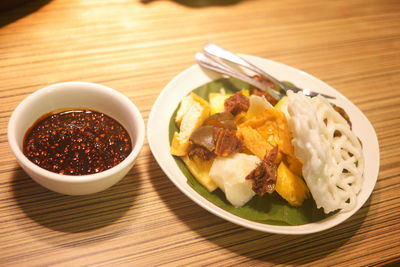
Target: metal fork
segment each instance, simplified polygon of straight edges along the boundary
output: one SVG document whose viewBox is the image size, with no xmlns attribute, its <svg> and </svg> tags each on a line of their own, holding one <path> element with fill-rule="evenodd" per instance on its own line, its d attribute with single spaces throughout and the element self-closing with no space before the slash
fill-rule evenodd
<svg viewBox="0 0 400 267">
<path fill-rule="evenodd" d="M 197 52 L 195 56 L 197 62 L 200 66 L 228 76 L 233 77 L 246 82 L 256 87 L 266 91 L 273 97 L 277 100 L 281 99 L 285 95 L 278 91 L 274 90 L 241 72 L 237 70 L 226 64 L 219 59 L 211 56 L 206 53 Z"/>
<path fill-rule="evenodd" d="M 267 73 L 253 64 L 244 59 L 238 55 L 216 44 L 208 42 L 204 45 L 203 50 L 207 53 L 214 56 L 242 66 L 250 70 L 267 78 L 280 87 L 286 95 L 286 91 L 291 90 L 295 92 L 299 92 L 300 90 L 304 94 L 312 97 L 314 96 L 321 95 L 327 98 L 334 99 L 336 98 L 325 94 L 314 92 L 310 90 L 297 87 L 296 86 L 284 83 Z"/>
</svg>

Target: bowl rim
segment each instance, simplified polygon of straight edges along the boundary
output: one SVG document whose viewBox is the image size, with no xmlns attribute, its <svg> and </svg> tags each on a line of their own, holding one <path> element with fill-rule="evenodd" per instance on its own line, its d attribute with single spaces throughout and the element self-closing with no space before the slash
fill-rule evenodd
<svg viewBox="0 0 400 267">
<path fill-rule="evenodd" d="M 51 180 L 69 183 L 83 183 L 97 180 L 101 180 L 117 173 L 132 164 L 139 154 L 143 146 L 145 137 L 145 126 L 143 118 L 138 108 L 129 98 L 118 91 L 110 87 L 99 84 L 88 82 L 72 81 L 70 82 L 64 82 L 48 85 L 37 90 L 30 94 L 19 103 L 12 113 L 8 124 L 7 133 L 8 143 L 11 150 L 22 166 L 24 166 L 34 172 L 34 173 Z M 73 87 L 77 87 L 77 86 L 88 89 L 93 88 L 104 94 L 112 95 L 123 103 L 126 108 L 132 115 L 135 124 L 136 122 L 136 139 L 131 152 L 123 161 L 111 168 L 98 173 L 86 175 L 62 175 L 42 168 L 35 164 L 26 157 L 18 144 L 15 134 L 16 127 L 18 127 L 18 116 L 28 108 L 33 101 L 46 97 L 46 93 L 52 90 L 57 90 L 61 91 Z M 117 120 L 121 125 L 126 126 Z M 102 112 L 100 108 L 96 110 Z"/>
</svg>

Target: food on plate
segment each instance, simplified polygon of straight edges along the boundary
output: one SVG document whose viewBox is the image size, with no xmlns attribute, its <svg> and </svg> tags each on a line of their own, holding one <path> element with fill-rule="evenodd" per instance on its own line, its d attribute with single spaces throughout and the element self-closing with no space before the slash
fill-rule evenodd
<svg viewBox="0 0 400 267">
<path fill-rule="evenodd" d="M 303 179 L 292 172 L 290 168 L 286 166 L 285 162 L 280 162 L 277 172 L 277 180 L 275 188 L 276 192 L 286 200 L 293 206 L 298 206 L 302 205 L 303 201 L 308 198 L 309 198 L 310 194 L 309 190 Z"/>
<path fill-rule="evenodd" d="M 191 93 L 182 100 L 180 108 L 175 119 L 176 122 L 179 126 L 180 131 L 175 133 L 172 140 L 171 151 L 172 154 L 178 156 L 184 156 L 187 154 L 190 144 L 189 139 L 194 130 L 198 128 L 209 115 L 210 113 L 210 108 L 208 102 L 203 99 L 195 94 Z"/>
<path fill-rule="evenodd" d="M 252 181 L 252 189 L 258 196 L 262 196 L 266 193 L 270 194 L 274 192 L 277 178 L 276 175 L 276 169 L 277 167 L 275 163 L 278 153 L 278 146 L 275 146 L 261 161 L 245 178 Z"/>
<path fill-rule="evenodd" d="M 266 99 L 265 97 L 261 97 L 256 95 L 252 95 L 250 96 L 249 97 L 249 104 L 250 102 L 249 108 L 246 114 L 246 119 L 248 120 L 263 112 L 265 110 L 273 107 Z"/>
<path fill-rule="evenodd" d="M 326 213 L 340 209 L 346 211 L 353 209 L 356 204 L 356 197 L 361 188 L 363 171 L 364 167 L 363 161 L 362 148 L 360 141 L 352 131 L 347 119 L 323 97 L 319 96 L 312 98 L 307 97 L 300 93 L 295 93 L 288 91 L 288 104 L 289 120 L 293 134 L 293 138 L 292 142 L 294 146 L 296 157 L 303 163 L 302 174 L 309 188 L 318 207 L 322 207 Z"/>
<path fill-rule="evenodd" d="M 258 131 L 249 126 L 244 126 L 246 127 L 240 127 L 237 132 L 237 134 L 242 141 L 244 145 L 248 150 L 250 153 L 255 155 L 259 158 L 262 159 L 265 157 L 266 153 L 271 146 L 263 137 Z"/>
<path fill-rule="evenodd" d="M 235 93 L 227 89 L 207 91 L 212 86 L 206 85 L 201 92 L 197 89 L 183 99 L 176 112 L 171 148 L 171 154 L 180 158 L 193 176 L 209 193 L 203 192 L 210 199 L 217 200 L 221 192 L 232 208 L 218 202 L 230 211 L 258 221 L 282 222 L 291 224 L 306 220 L 319 220 L 313 215 L 322 213 L 329 214 L 333 211 L 347 211 L 353 207 L 362 182 L 363 163 L 361 145 L 358 139 L 351 130 L 349 118 L 343 109 L 330 103 L 321 96 L 311 98 L 299 93 L 290 92 L 278 102 L 270 103 L 265 93 L 250 87 Z M 298 216 L 299 220 L 292 220 L 291 216 Z M 324 155 L 320 154 L 324 151 L 328 152 Z M 316 208 L 322 208 L 320 213 Z M 199 92 L 202 98 L 195 92 Z"/>
<path fill-rule="evenodd" d="M 212 164 L 210 171 L 210 177 L 226 195 L 227 200 L 236 207 L 242 206 L 250 200 L 256 193 L 252 190 L 252 182 L 245 178 L 257 165 L 261 161 L 257 156 L 240 153 L 235 153 L 225 157 L 217 157 Z"/>
<path fill-rule="evenodd" d="M 211 110 L 211 114 L 219 113 L 224 111 L 224 106 L 225 100 L 233 95 L 234 94 L 229 94 L 224 92 L 224 90 L 220 90 L 223 92 L 215 92 L 209 93 L 209 102 Z M 249 96 L 249 90 L 242 90 L 241 93 L 245 96 Z"/>
<path fill-rule="evenodd" d="M 287 121 L 285 115 L 281 112 L 274 108 L 268 108 L 254 117 L 242 123 L 239 127 L 250 127 L 258 132 L 267 143 L 268 144 L 267 151 L 269 151 L 277 145 L 279 146 L 278 161 L 282 158 L 282 153 L 284 153 L 290 157 L 294 157 L 294 152 L 293 147 L 291 143 L 291 135 Z M 247 138 L 244 135 L 243 138 Z"/>
<path fill-rule="evenodd" d="M 86 175 L 101 172 L 111 168 L 123 161 L 132 151 L 132 144 L 130 136 L 124 127 L 118 122 L 112 118 L 102 113 L 91 110 L 66 110 L 52 112 L 43 116 L 35 122 L 25 135 L 23 143 L 23 152 L 30 161 L 43 168 L 52 172 L 67 175 Z"/>
<path fill-rule="evenodd" d="M 210 176 L 210 172 L 211 166 L 213 162 L 212 160 L 202 160 L 201 158 L 197 158 L 195 157 L 191 158 L 188 156 L 183 156 L 182 159 L 190 171 L 203 186 L 207 188 L 207 190 L 211 192 L 215 190 L 218 187 L 214 181 Z"/>
</svg>

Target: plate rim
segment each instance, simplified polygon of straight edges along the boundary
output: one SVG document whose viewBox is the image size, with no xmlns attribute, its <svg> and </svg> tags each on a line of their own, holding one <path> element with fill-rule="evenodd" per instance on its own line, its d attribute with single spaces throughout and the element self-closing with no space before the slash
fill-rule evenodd
<svg viewBox="0 0 400 267">
<path fill-rule="evenodd" d="M 376 184 L 379 172 L 380 163 L 379 142 L 374 127 L 362 111 L 353 103 L 342 94 L 328 84 L 312 75 L 299 69 L 293 67 L 282 63 L 259 57 L 242 54 L 240 55 L 254 63 L 258 61 L 268 65 L 277 66 L 295 73 L 301 78 L 305 77 L 315 83 L 322 85 L 322 92 L 326 92 L 326 87 L 343 101 L 354 109 L 360 115 L 361 115 L 369 128 L 373 143 L 368 145 L 377 152 L 374 159 L 375 164 L 371 170 L 373 177 L 371 178 L 373 183 L 368 186 L 367 198 L 361 199 L 357 198 L 357 207 L 353 210 L 348 212 L 336 214 L 320 221 L 302 225 L 290 226 L 281 226 L 259 223 L 242 218 L 227 211 L 217 206 L 203 197 L 186 183 L 184 187 L 178 180 L 174 178 L 174 173 L 171 173 L 170 169 L 157 152 L 156 139 L 161 139 L 153 128 L 153 124 L 158 125 L 156 117 L 157 108 L 161 108 L 163 99 L 168 92 L 173 89 L 174 85 L 186 77 L 194 74 L 202 76 L 206 75 L 210 80 L 205 82 L 209 82 L 223 76 L 206 71 L 196 64 L 187 68 L 178 74 L 171 80 L 167 84 L 160 93 L 152 106 L 148 119 L 147 128 L 147 136 L 150 149 L 158 164 L 166 175 L 178 189 L 198 205 L 217 216 L 232 223 L 251 229 L 269 233 L 293 235 L 308 234 L 314 233 L 326 230 L 335 226 L 343 222 L 360 210 L 365 203 L 371 196 Z M 197 88 L 198 86 L 194 85 L 187 89 L 187 93 Z M 169 155 L 176 166 L 176 162 L 169 153 Z"/>
</svg>

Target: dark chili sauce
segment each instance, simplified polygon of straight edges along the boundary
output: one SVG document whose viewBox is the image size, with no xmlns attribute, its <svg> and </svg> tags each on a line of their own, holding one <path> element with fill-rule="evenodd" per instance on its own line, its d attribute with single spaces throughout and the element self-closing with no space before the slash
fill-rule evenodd
<svg viewBox="0 0 400 267">
<path fill-rule="evenodd" d="M 128 133 L 120 123 L 105 114 L 96 111 L 83 109 L 78 109 L 46 114 L 36 121 L 30 129 L 26 132 L 23 143 L 23 152 L 28 159 L 37 165 L 52 172 L 67 175 L 86 175 L 101 172 L 111 168 L 123 161 L 132 151 L 132 145 L 130 137 Z"/>
</svg>

